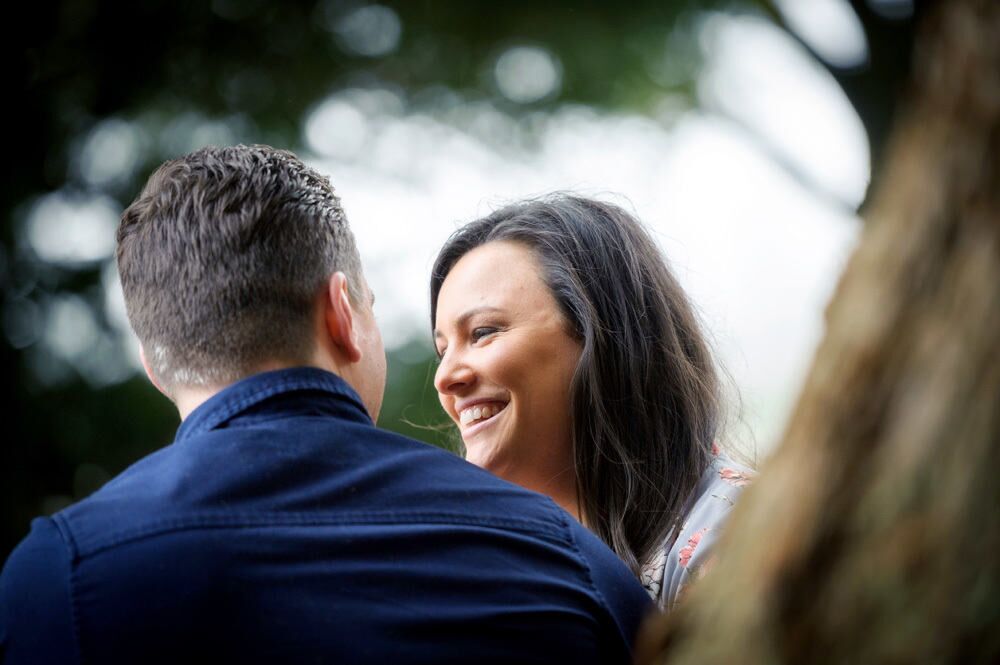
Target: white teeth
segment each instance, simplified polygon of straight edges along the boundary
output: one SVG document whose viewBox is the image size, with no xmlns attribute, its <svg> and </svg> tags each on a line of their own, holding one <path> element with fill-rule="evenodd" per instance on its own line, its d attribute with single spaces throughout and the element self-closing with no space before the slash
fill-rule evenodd
<svg viewBox="0 0 1000 665">
<path fill-rule="evenodd" d="M 484 405 L 486 406 L 478 406 L 465 409 L 460 412 L 460 424 L 467 425 L 478 420 L 488 419 L 497 414 L 504 407 L 500 406 Z"/>
</svg>

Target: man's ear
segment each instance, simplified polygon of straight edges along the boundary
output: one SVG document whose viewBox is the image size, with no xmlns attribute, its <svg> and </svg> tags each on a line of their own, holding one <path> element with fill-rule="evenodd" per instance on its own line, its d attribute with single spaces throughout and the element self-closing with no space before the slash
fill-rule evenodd
<svg viewBox="0 0 1000 665">
<path fill-rule="evenodd" d="M 325 301 L 325 322 L 328 333 L 333 344 L 342 351 L 349 362 L 356 363 L 362 359 L 362 351 L 358 341 L 358 335 L 354 325 L 354 314 L 348 290 L 347 278 L 343 273 L 338 271 L 332 275 L 328 283 L 327 294 Z"/>
<path fill-rule="evenodd" d="M 162 386 L 154 373 L 148 360 L 143 346 L 140 344 L 139 351 L 141 363 L 148 378 L 157 390 L 169 399 L 173 399 L 171 395 Z"/>
</svg>

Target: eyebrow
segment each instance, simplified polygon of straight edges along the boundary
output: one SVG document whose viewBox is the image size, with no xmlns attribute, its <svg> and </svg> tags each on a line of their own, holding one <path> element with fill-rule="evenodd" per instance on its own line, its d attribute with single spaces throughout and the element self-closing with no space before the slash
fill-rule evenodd
<svg viewBox="0 0 1000 665">
<path fill-rule="evenodd" d="M 500 308 L 484 305 L 467 310 L 459 316 L 457 318 L 455 322 L 458 327 L 463 326 L 471 317 L 484 312 L 498 312 L 502 311 Z M 432 335 L 437 339 L 444 336 L 436 327 Z"/>
</svg>

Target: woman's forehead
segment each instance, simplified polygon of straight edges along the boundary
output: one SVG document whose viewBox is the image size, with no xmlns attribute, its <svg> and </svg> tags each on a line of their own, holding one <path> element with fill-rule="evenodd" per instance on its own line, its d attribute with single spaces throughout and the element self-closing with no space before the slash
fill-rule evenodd
<svg viewBox="0 0 1000 665">
<path fill-rule="evenodd" d="M 454 266 L 443 282 L 437 304 L 439 317 L 444 316 L 453 319 L 472 309 L 486 307 L 515 311 L 556 305 L 542 277 L 541 268 L 533 251 L 522 243 L 506 241 L 494 241 L 478 247 L 465 254 Z"/>
<path fill-rule="evenodd" d="M 466 288 L 474 285 L 497 288 L 502 287 L 508 288 L 541 281 L 541 268 L 535 253 L 528 247 L 522 243 L 510 241 L 492 241 L 469 251 L 457 261 L 445 279 L 441 291 L 453 289 L 459 284 Z"/>
</svg>

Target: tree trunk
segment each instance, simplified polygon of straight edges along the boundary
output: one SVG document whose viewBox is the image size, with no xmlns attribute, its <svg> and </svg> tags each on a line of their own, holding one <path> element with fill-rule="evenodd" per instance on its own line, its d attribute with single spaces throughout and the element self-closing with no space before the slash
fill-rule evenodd
<svg viewBox="0 0 1000 665">
<path fill-rule="evenodd" d="M 781 445 L 735 510 L 718 550 L 718 562 L 673 614 L 648 622 L 637 651 L 639 663 L 951 663 L 1000 662 L 1000 186 L 1000 3 L 995 0 L 944 1 L 925 16 L 916 44 L 910 111 L 898 121 L 887 151 L 880 186 L 866 214 L 865 232 L 827 310 L 828 329 Z"/>
</svg>

